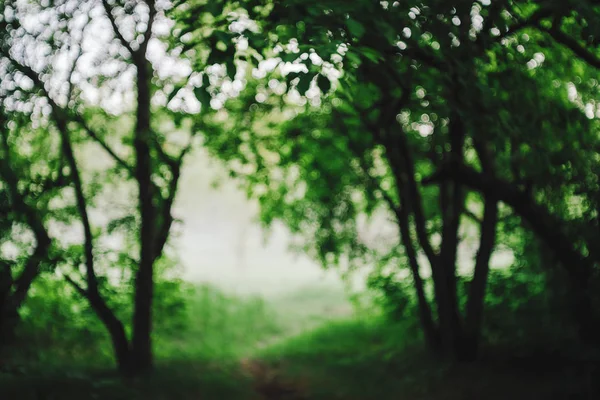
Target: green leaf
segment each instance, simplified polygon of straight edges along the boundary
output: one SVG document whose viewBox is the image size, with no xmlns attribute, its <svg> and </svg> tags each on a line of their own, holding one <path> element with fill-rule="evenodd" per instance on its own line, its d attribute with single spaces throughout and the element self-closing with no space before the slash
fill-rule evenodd
<svg viewBox="0 0 600 400">
<path fill-rule="evenodd" d="M 224 5 L 222 2 L 215 0 L 211 0 L 207 3 L 206 7 L 206 11 L 213 15 L 215 17 L 219 17 L 223 13 Z"/>
<path fill-rule="evenodd" d="M 281 54 L 280 57 L 281 58 L 283 62 L 292 62 L 296 60 L 299 57 L 298 54 L 294 53 L 284 53 L 286 54 Z"/>
<path fill-rule="evenodd" d="M 346 55 L 346 59 L 351 63 L 353 63 L 359 66 L 362 64 L 362 60 L 361 59 L 358 55 L 353 52 L 349 51 Z"/>
<path fill-rule="evenodd" d="M 367 47 L 359 47 L 359 52 L 367 58 L 376 64 L 380 64 L 378 63 L 383 60 L 383 58 L 381 54 L 377 51 L 371 48 Z"/>
<path fill-rule="evenodd" d="M 351 34 L 352 35 L 358 39 L 360 39 L 365 34 L 366 30 L 362 23 L 359 22 L 351 18 L 346 19 L 346 24 L 348 29 Z"/>
</svg>

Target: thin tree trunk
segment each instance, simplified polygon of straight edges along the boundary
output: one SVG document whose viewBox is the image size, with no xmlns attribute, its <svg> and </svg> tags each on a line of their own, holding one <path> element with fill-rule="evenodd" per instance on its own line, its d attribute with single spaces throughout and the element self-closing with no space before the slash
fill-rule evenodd
<svg viewBox="0 0 600 400">
<path fill-rule="evenodd" d="M 126 333 L 123 324 L 115 315 L 97 291 L 92 291 L 84 289 L 67 275 L 65 279 L 80 295 L 88 300 L 92 308 L 108 332 L 113 346 L 113 350 L 119 371 L 125 375 L 129 376 L 135 373 L 133 366 L 130 348 Z"/>
<path fill-rule="evenodd" d="M 396 185 L 403 200 L 403 204 L 414 218 L 418 241 L 429 261 L 431 267 L 434 286 L 435 300 L 438 313 L 439 329 L 431 339 L 438 353 L 443 356 L 451 355 L 454 343 L 455 320 L 459 314 L 452 311 L 456 304 L 451 293 L 448 291 L 449 287 L 446 275 L 443 272 L 443 260 L 440 255 L 436 254 L 431 245 L 429 235 L 426 229 L 421 196 L 415 177 L 415 167 L 404 132 L 400 132 L 387 141 L 386 148 L 390 165 L 396 180 Z"/>
<path fill-rule="evenodd" d="M 156 254 L 154 249 L 156 228 L 156 214 L 153 200 L 155 196 L 153 184 L 151 178 L 152 170 L 150 150 L 151 120 L 150 102 L 151 98 L 151 70 L 148 62 L 145 58 L 145 54 L 136 53 L 137 80 L 138 98 L 134 145 L 136 156 L 136 165 L 135 174 L 139 187 L 138 198 L 141 221 L 141 234 L 140 241 L 141 249 L 140 260 L 136 276 L 132 351 L 136 370 L 140 372 L 151 369 L 153 364 L 151 336 L 152 330 L 152 305 L 154 285 L 154 270 L 153 265 L 156 258 Z"/>
<path fill-rule="evenodd" d="M 56 124 L 61 135 L 63 152 L 70 168 L 70 174 L 73 184 L 78 212 L 83 226 L 84 234 L 84 248 L 87 290 L 83 289 L 67 276 L 67 281 L 73 285 L 88 301 L 108 331 L 112 342 L 118 369 L 125 374 L 133 373 L 128 340 L 122 323 L 108 306 L 99 291 L 97 275 L 95 271 L 93 234 L 91 224 L 87 210 L 87 205 L 80 173 L 69 136 L 66 117 L 61 109 L 49 98 Z"/>
<path fill-rule="evenodd" d="M 408 144 L 405 139 L 404 132 L 400 132 L 387 141 L 385 146 L 389 163 L 395 180 L 396 192 L 401 202 L 400 207 L 394 207 L 394 203 L 390 201 L 390 206 L 396 215 L 401 241 L 408 258 L 417 297 L 419 316 L 426 343 L 429 349 L 437 355 L 441 355 L 442 349 L 438 330 L 433 319 L 431 309 L 425 294 L 423 281 L 421 277 L 417 254 L 410 232 L 410 214 L 414 215 L 418 239 L 428 258 L 433 268 L 436 258 L 425 229 L 425 224 L 421 206 L 421 201 L 414 177 L 414 166 L 411 158 L 406 158 Z"/>
<path fill-rule="evenodd" d="M 90 300 L 91 305 L 109 333 L 113 347 L 115 357 L 119 371 L 125 375 L 130 375 L 134 373 L 131 357 L 131 353 L 129 344 L 124 327 L 122 323 L 107 306 L 101 297 L 94 300 Z"/>
<path fill-rule="evenodd" d="M 494 198 L 486 197 L 483 221 L 481 225 L 480 240 L 479 248 L 476 257 L 474 271 L 474 275 L 469 288 L 469 293 L 466 307 L 465 330 L 465 340 L 462 352 L 462 358 L 466 361 L 472 361 L 478 356 L 484 307 L 484 302 L 490 267 L 490 260 L 495 244 L 497 223 L 498 221 L 498 207 L 497 202 Z"/>
<path fill-rule="evenodd" d="M 147 47 L 152 35 L 152 28 L 157 12 L 154 0 L 144 0 L 149 9 L 147 25 L 143 40 L 139 45 L 139 49 L 134 49 L 121 33 L 112 12 L 112 7 L 107 1 L 103 0 L 103 5 L 116 37 L 131 55 L 131 59 L 137 71 L 136 83 L 137 87 L 137 97 L 136 124 L 134 132 L 134 146 L 136 161 L 134 176 L 138 185 L 138 206 L 141 220 L 140 235 L 140 259 L 135 279 L 134 309 L 133 324 L 133 336 L 131 345 L 132 359 L 132 367 L 135 374 L 149 370 L 153 367 L 152 344 L 151 340 L 152 330 L 152 306 L 154 286 L 154 263 L 160 253 L 156 248 L 157 244 L 161 249 L 166 239 L 161 243 L 162 237 L 157 240 L 159 229 L 157 217 L 157 208 L 161 205 L 153 203 L 159 200 L 152 179 L 152 165 L 150 148 L 151 142 L 151 90 L 152 66 L 146 58 Z M 170 227 L 170 222 L 163 221 L 163 225 L 168 223 Z"/>
<path fill-rule="evenodd" d="M 418 240 L 430 263 L 439 323 L 439 328 L 437 332 L 438 340 L 437 348 L 441 355 L 451 355 L 455 340 L 454 333 L 457 329 L 458 310 L 455 298 L 455 288 L 453 296 L 451 283 L 445 271 L 442 253 L 436 254 L 431 245 L 429 235 L 426 229 L 424 213 L 422 207 L 422 198 L 415 177 L 415 167 L 404 131 L 396 136 L 395 144 L 390 150 L 390 160 L 394 174 L 404 178 L 407 182 L 402 187 L 407 189 L 408 196 L 404 196 L 414 219 Z"/>
<path fill-rule="evenodd" d="M 440 327 L 444 347 L 450 357 L 454 359 L 460 359 L 460 348 L 463 341 L 463 331 L 458 302 L 457 289 L 456 265 L 458 249 L 460 242 L 459 236 L 460 220 L 464 207 L 465 198 L 464 190 L 458 182 L 440 182 L 440 209 L 442 217 L 442 241 L 437 272 L 434 276 L 437 300 L 439 309 Z M 449 133 L 451 148 L 448 156 L 456 160 L 462 160 L 465 129 L 458 113 L 453 112 L 450 119 Z"/>
<path fill-rule="evenodd" d="M 462 356 L 465 361 L 474 361 L 478 356 L 481 338 L 481 333 L 486 290 L 490 268 L 490 261 L 495 245 L 498 220 L 498 202 L 496 198 L 488 195 L 484 195 L 484 213 L 480 229 L 480 241 L 478 251 L 475 260 L 474 275 L 470 285 L 466 308 L 464 345 L 462 351 Z M 495 169 L 493 157 L 487 146 L 479 141 L 474 140 L 474 144 L 483 172 L 494 175 Z"/>
<path fill-rule="evenodd" d="M 423 330 L 426 345 L 431 352 L 437 355 L 441 353 L 439 333 L 434 322 L 430 306 L 425 293 L 423 280 L 420 274 L 420 270 L 415 245 L 410 233 L 410 214 L 408 206 L 410 202 L 408 200 L 405 193 L 405 184 L 402 177 L 402 167 L 397 158 L 395 151 L 388 151 L 389 162 L 396 182 L 396 192 L 400 200 L 400 206 L 397 206 L 394 201 L 380 186 L 376 179 L 369 174 L 369 168 L 361 154 L 360 149 L 358 149 L 350 143 L 349 147 L 358 159 L 365 174 L 371 182 L 378 186 L 390 209 L 395 214 L 400 235 L 401 243 L 405 250 L 408 258 L 414 285 L 417 296 L 417 303 L 419 314 L 420 323 Z"/>
<path fill-rule="evenodd" d="M 12 277 L 9 265 L 0 261 L 0 348 L 10 344 L 14 338 L 14 330 L 15 324 L 13 319 L 16 315 L 16 311 L 12 305 L 11 297 Z"/>
<path fill-rule="evenodd" d="M 440 355 L 441 351 L 441 345 L 438 331 L 433 320 L 430 306 L 425 294 L 423 281 L 420 274 L 417 256 L 410 234 L 408 213 L 405 208 L 398 209 L 398 223 L 401 240 L 406 252 L 408 258 L 414 285 L 417 296 L 419 316 L 426 343 L 429 349 L 436 355 Z"/>
<path fill-rule="evenodd" d="M 591 256 L 584 257 L 574 248 L 572 238 L 563 232 L 561 222 L 555 218 L 542 206 L 534 202 L 527 194 L 511 183 L 495 177 L 489 174 L 481 173 L 463 165 L 457 165 L 452 168 L 441 170 L 432 177 L 427 179 L 427 183 L 447 179 L 459 180 L 463 184 L 483 193 L 494 197 L 512 207 L 516 214 L 523 218 L 528 222 L 532 229 L 550 248 L 568 274 L 573 295 L 572 304 L 574 316 L 578 322 L 581 337 L 592 345 L 597 346 L 600 339 L 600 320 L 595 313 L 590 294 L 589 279 L 595 264 L 600 263 L 598 251 L 591 243 L 588 247 Z"/>
<path fill-rule="evenodd" d="M 9 346 L 15 341 L 16 337 L 16 329 L 18 325 L 19 321 L 19 315 L 17 310 L 13 307 L 8 306 L 5 304 L 0 311 L 0 348 Z"/>
<path fill-rule="evenodd" d="M 442 232 L 442 242 L 440 254 L 438 258 L 438 262 L 432 268 L 432 274 L 440 328 L 440 333 L 444 351 L 446 356 L 453 358 L 454 349 L 459 338 L 457 322 L 458 310 L 456 296 L 456 279 L 455 275 L 456 261 L 456 254 L 455 249 L 459 243 L 457 232 L 457 228 L 454 223 L 453 212 L 450 202 L 452 191 L 448 184 L 442 184 L 440 187 L 440 209 L 442 213 L 442 219 L 443 223 Z"/>
</svg>

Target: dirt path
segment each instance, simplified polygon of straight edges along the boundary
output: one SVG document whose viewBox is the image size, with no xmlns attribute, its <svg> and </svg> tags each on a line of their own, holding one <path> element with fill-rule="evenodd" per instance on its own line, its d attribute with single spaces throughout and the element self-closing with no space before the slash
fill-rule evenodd
<svg viewBox="0 0 600 400">
<path fill-rule="evenodd" d="M 255 391 L 265 400 L 306 400 L 306 386 L 301 382 L 293 382 L 289 379 L 283 376 L 281 367 L 269 365 L 263 361 L 251 359 L 243 359 L 240 363 L 242 371 L 247 375 L 253 379 Z"/>
</svg>

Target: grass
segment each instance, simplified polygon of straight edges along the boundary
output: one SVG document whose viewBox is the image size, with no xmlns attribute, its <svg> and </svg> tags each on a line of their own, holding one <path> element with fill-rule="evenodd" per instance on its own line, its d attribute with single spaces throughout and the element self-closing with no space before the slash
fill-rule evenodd
<svg viewBox="0 0 600 400">
<path fill-rule="evenodd" d="M 254 296 L 241 297 L 229 295 L 214 287 L 204 285 L 189 288 L 185 296 L 185 304 L 184 321 L 160 330 L 155 337 L 156 371 L 152 376 L 124 382 L 115 373 L 110 359 L 111 349 L 101 327 L 94 325 L 84 331 L 101 332 L 88 337 L 88 346 L 77 346 L 78 351 L 72 351 L 70 339 L 78 335 L 70 331 L 69 342 L 62 343 L 59 335 L 51 340 L 38 333 L 45 328 L 38 328 L 35 337 L 36 348 L 25 344 L 12 352 L 14 364 L 6 361 L 8 373 L 2 373 L 2 361 L 0 358 L 0 399 L 40 400 L 79 399 L 241 399 L 254 399 L 257 395 L 250 378 L 240 370 L 239 359 L 251 356 L 272 343 L 282 340 L 307 327 L 338 316 L 343 306 L 346 313 L 350 312 L 343 292 L 326 287 L 315 287 L 266 299 Z M 74 328 L 53 323 L 52 331 Z M 157 326 L 165 326 L 159 314 Z"/>
<path fill-rule="evenodd" d="M 305 400 L 455 400 L 486 399 L 490 400 L 585 399 L 585 382 L 578 376 L 569 377 L 559 363 L 535 360 L 524 366 L 493 359 L 472 365 L 454 366 L 431 359 L 421 348 L 418 332 L 410 321 L 393 324 L 374 318 L 353 316 L 343 294 L 319 286 L 265 300 L 255 297 L 234 297 L 208 286 L 194 287 L 188 294 L 184 326 L 158 335 L 156 341 L 157 369 L 152 375 L 132 381 L 123 381 L 116 376 L 111 367 L 89 357 L 87 364 L 73 363 L 67 357 L 52 363 L 28 366 L 19 374 L 0 374 L 0 398 L 26 400 L 112 399 L 116 400 L 209 399 L 222 400 L 294 399 L 293 394 L 301 393 Z M 287 388 L 287 397 L 281 395 L 283 388 Z"/>
<path fill-rule="evenodd" d="M 412 329 L 412 325 L 396 324 L 370 319 L 352 319 L 328 324 L 310 332 L 305 333 L 261 352 L 260 357 L 266 368 L 276 369 L 283 382 L 298 382 L 307 399 L 316 400 L 334 399 L 355 400 L 371 399 L 384 400 L 462 400 L 488 399 L 492 400 L 573 399 L 588 399 L 586 383 L 580 373 L 569 373 L 557 359 L 554 363 L 544 360 L 520 360 L 528 364 L 516 364 L 508 360 L 491 359 L 468 365 L 452 365 L 432 358 L 424 351 L 415 335 L 407 335 Z"/>
<path fill-rule="evenodd" d="M 0 398 L 8 400 L 14 399 L 25 400 L 69 400 L 74 399 L 148 400 L 195 399 L 228 399 L 253 400 L 257 398 L 249 379 L 240 373 L 238 369 L 231 366 L 218 365 L 201 360 L 189 361 L 172 361 L 160 362 L 151 376 L 128 381 L 121 380 L 113 371 L 85 370 L 77 370 L 77 374 L 62 371 L 30 372 L 21 376 L 4 376 L 0 373 Z"/>
<path fill-rule="evenodd" d="M 251 353 L 264 340 L 282 335 L 286 328 L 278 320 L 276 311 L 260 297 L 238 297 L 229 295 L 211 286 L 198 286 L 191 290 L 187 303 L 185 328 L 173 333 L 157 336 L 157 357 L 164 359 L 188 359 L 193 358 L 229 360 Z"/>
</svg>

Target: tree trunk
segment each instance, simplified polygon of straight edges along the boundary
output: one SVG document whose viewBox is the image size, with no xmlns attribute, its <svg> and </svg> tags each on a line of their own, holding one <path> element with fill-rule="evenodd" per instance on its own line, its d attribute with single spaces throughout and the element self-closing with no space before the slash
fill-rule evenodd
<svg viewBox="0 0 600 400">
<path fill-rule="evenodd" d="M 495 244 L 496 234 L 496 230 L 498 219 L 498 207 L 497 202 L 494 198 L 486 197 L 484 215 L 481 226 L 480 239 L 480 243 L 476 258 L 473 278 L 470 285 L 466 309 L 465 328 L 465 333 L 464 342 L 461 351 L 461 358 L 466 361 L 474 361 L 478 356 L 484 307 L 485 294 L 487 285 L 490 267 L 490 260 Z"/>
<path fill-rule="evenodd" d="M 16 310 L 8 295 L 4 299 L 0 298 L 0 348 L 11 344 L 16 339 L 16 328 L 19 321 L 19 315 L 17 309 Z"/>
<path fill-rule="evenodd" d="M 397 215 L 401 240 L 406 252 L 408 258 L 415 289 L 417 296 L 417 301 L 420 321 L 426 344 L 430 351 L 438 356 L 441 351 L 439 334 L 433 320 L 430 306 L 425 294 L 423 281 L 420 274 L 417 256 L 410 233 L 409 224 L 409 217 L 406 208 L 401 206 L 399 209 L 395 210 Z"/>
<path fill-rule="evenodd" d="M 442 183 L 440 187 L 440 206 L 443 221 L 441 250 L 436 265 L 432 268 L 440 325 L 441 336 L 444 349 L 448 357 L 452 359 L 460 358 L 460 348 L 462 347 L 463 337 L 458 301 L 456 267 L 458 248 L 460 242 L 459 237 L 460 216 L 464 207 L 464 192 L 458 185 Z"/>
<path fill-rule="evenodd" d="M 135 289 L 132 351 L 134 367 L 139 373 L 151 369 L 153 362 L 151 338 L 152 326 L 152 305 L 154 285 L 153 266 L 155 259 L 156 214 L 153 202 L 155 195 L 151 178 L 152 170 L 150 148 L 151 122 L 151 110 L 150 106 L 151 94 L 151 68 L 143 53 L 135 53 L 134 60 L 137 70 L 137 77 L 138 101 L 137 108 L 134 147 L 135 145 L 136 161 L 135 175 L 139 187 L 138 200 L 141 219 L 141 231 L 140 244 L 141 248 L 140 261 L 136 276 Z"/>
<path fill-rule="evenodd" d="M 7 263 L 0 261 L 0 347 L 7 342 L 9 337 L 8 318 L 9 298 L 12 285 L 12 277 L 10 267 Z"/>
<path fill-rule="evenodd" d="M 446 271 L 442 270 L 435 274 L 434 281 L 435 298 L 438 312 L 439 326 L 442 354 L 445 357 L 453 360 L 459 358 L 457 353 L 460 348 L 463 341 L 463 336 L 461 323 L 458 308 L 456 292 L 455 288 L 448 284 L 449 280 L 447 278 Z M 440 268 L 439 264 L 436 268 Z"/>
<path fill-rule="evenodd" d="M 527 221 L 534 233 L 553 251 L 555 256 L 569 276 L 569 283 L 572 289 L 572 300 L 573 314 L 577 321 L 582 339 L 596 347 L 600 347 L 600 320 L 595 313 L 590 291 L 590 276 L 596 265 L 600 263 L 600 252 L 593 243 L 589 243 L 588 248 L 590 255 L 585 257 L 575 249 L 574 240 L 563 231 L 562 221 L 556 218 L 544 207 L 534 202 L 526 193 L 510 182 L 499 179 L 489 174 L 480 173 L 464 165 L 458 165 L 451 168 L 445 169 L 426 181 L 432 182 L 450 178 L 459 181 L 468 186 L 483 193 L 494 197 L 512 207 L 515 213 Z"/>
<path fill-rule="evenodd" d="M 106 328 L 110 336 L 117 365 L 120 372 L 125 375 L 133 375 L 135 372 L 128 340 L 123 324 L 114 314 L 101 297 L 96 293 L 86 294 L 92 307 Z"/>
</svg>

